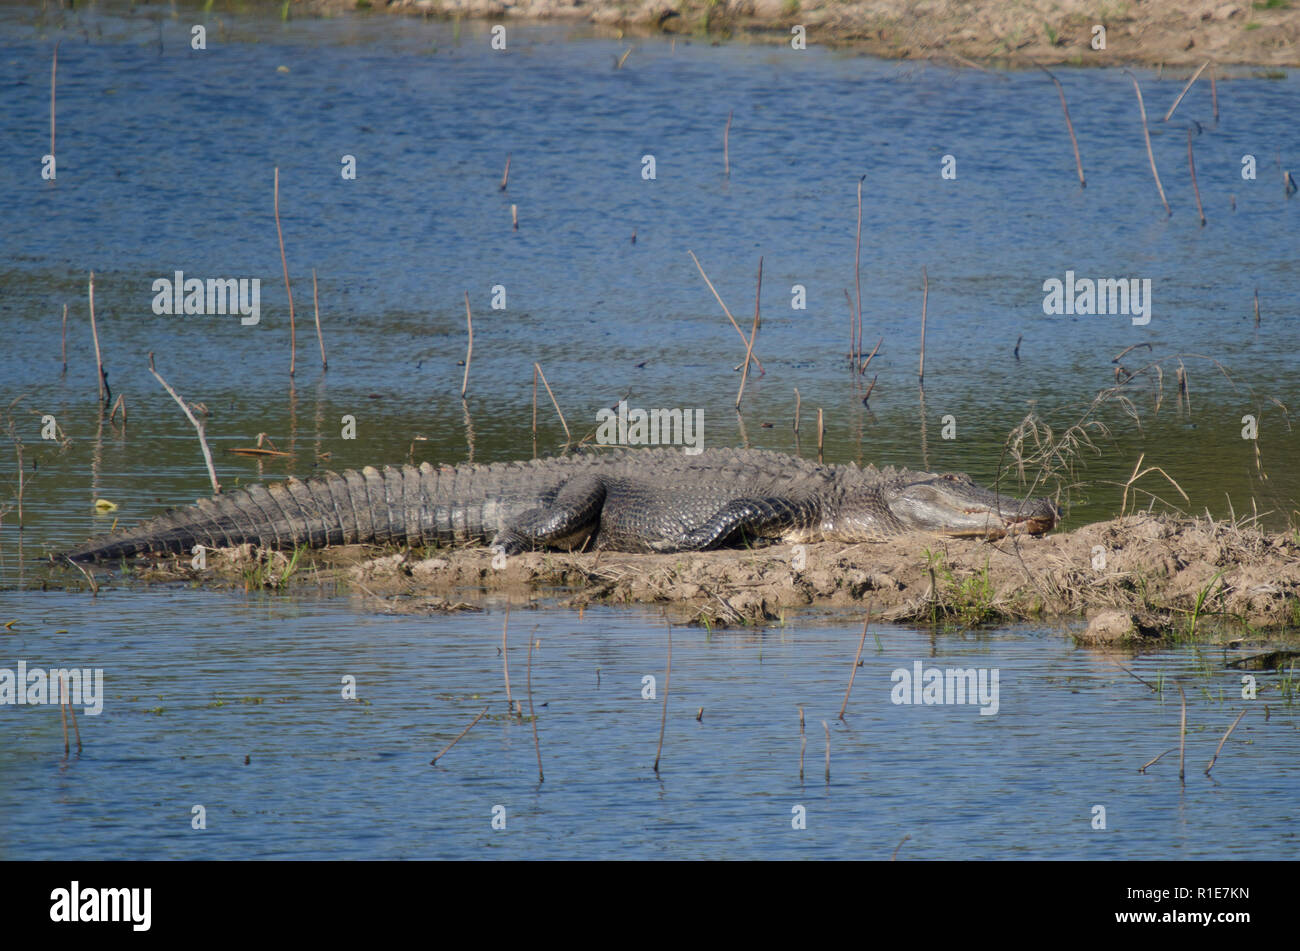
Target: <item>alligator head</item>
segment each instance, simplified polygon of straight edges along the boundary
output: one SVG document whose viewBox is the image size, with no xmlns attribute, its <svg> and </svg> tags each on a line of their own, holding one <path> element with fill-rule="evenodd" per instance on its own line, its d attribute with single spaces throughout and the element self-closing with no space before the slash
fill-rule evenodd
<svg viewBox="0 0 1300 951">
<path fill-rule="evenodd" d="M 915 473 L 912 478 L 893 483 L 883 491 L 884 500 L 891 512 L 906 528 L 958 537 L 998 538 L 1015 533 L 1042 534 L 1052 529 L 1061 515 L 1057 507 L 1047 499 L 1022 499 L 990 491 L 974 483 L 968 475 L 951 473 L 939 475 Z"/>
<path fill-rule="evenodd" d="M 885 470 L 882 483 L 846 493 L 829 528 L 842 538 L 863 537 L 895 532 L 918 531 L 953 537 L 976 537 L 994 539 L 1017 533 L 1041 534 L 1053 529 L 1060 516 L 1058 508 L 1048 499 L 1022 499 L 988 490 L 976 484 L 967 475 Z"/>
</svg>

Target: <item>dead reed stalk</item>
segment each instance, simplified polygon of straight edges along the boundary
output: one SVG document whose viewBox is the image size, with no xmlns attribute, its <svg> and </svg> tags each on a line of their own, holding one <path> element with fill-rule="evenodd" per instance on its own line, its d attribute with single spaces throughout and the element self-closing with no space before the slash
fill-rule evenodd
<svg viewBox="0 0 1300 951">
<path fill-rule="evenodd" d="M 1210 76 L 1212 100 L 1213 119 L 1217 126 L 1219 119 L 1219 110 L 1217 94 L 1217 84 L 1216 79 L 1217 65 L 1211 71 Z"/>
<path fill-rule="evenodd" d="M 799 706 L 800 734 L 800 741 L 801 739 L 799 766 L 799 776 L 801 783 L 804 778 L 804 761 L 806 746 L 805 719 L 803 706 Z"/>
<path fill-rule="evenodd" d="M 905 834 L 892 854 L 890 861 L 896 861 L 898 853 L 904 843 L 911 838 L 910 834 Z"/>
<path fill-rule="evenodd" d="M 511 204 L 512 226 L 512 231 L 518 231 L 519 229 L 518 213 L 516 204 Z"/>
<path fill-rule="evenodd" d="M 66 374 L 67 367 L 66 348 L 67 315 L 68 309 L 66 302 L 63 307 L 62 329 L 61 336 L 61 355 L 62 365 L 61 374 Z"/>
<path fill-rule="evenodd" d="M 1179 775 L 1180 783 L 1185 783 L 1185 772 L 1184 768 L 1185 750 L 1186 726 L 1186 700 L 1183 688 L 1179 684 L 1179 689 L 1181 700 L 1180 738 L 1179 753 Z"/>
<path fill-rule="evenodd" d="M 468 378 L 472 353 L 472 346 L 473 342 L 472 331 L 472 318 L 467 290 L 465 290 L 464 296 L 467 320 L 467 330 L 468 334 L 467 353 L 465 360 L 465 369 L 463 377 L 461 393 L 461 398 L 464 399 L 467 390 Z"/>
<path fill-rule="evenodd" d="M 1193 151 L 1193 131 L 1190 127 L 1187 131 L 1187 141 L 1189 168 L 1201 227 L 1205 227 L 1206 219 L 1203 210 L 1199 189 L 1197 182 Z"/>
<path fill-rule="evenodd" d="M 1082 167 L 1079 149 L 1076 136 L 1073 127 L 1062 85 L 1050 71 L 1040 65 L 1043 70 L 1053 82 L 1057 88 L 1061 103 L 1076 162 L 1076 168 L 1081 187 L 1086 189 L 1086 181 Z"/>
<path fill-rule="evenodd" d="M 69 744 L 67 712 L 68 708 L 68 700 L 64 675 L 60 674 L 59 682 L 60 688 L 60 709 L 62 724 L 62 728 L 65 750 L 65 759 L 69 754 L 70 748 Z"/>
<path fill-rule="evenodd" d="M 839 715 L 839 719 L 843 720 L 845 715 L 846 708 L 859 664 L 868 628 L 871 612 L 871 605 L 870 602 L 864 623 L 860 640 L 855 657 L 850 678 Z"/>
<path fill-rule="evenodd" d="M 17 496 L 17 514 L 20 537 L 24 524 L 23 505 L 25 482 L 24 445 L 11 418 L 8 422 L 8 429 L 15 446 L 18 479 Z"/>
<path fill-rule="evenodd" d="M 534 711 L 531 689 L 531 662 L 534 636 L 530 633 L 528 647 L 527 676 L 527 690 L 530 708 L 530 717 L 535 745 L 539 776 L 539 783 L 545 782 L 540 754 L 540 746 L 537 731 L 537 723 Z"/>
<path fill-rule="evenodd" d="M 508 185 L 508 181 L 511 159 L 511 153 L 508 153 L 501 182 L 499 188 L 500 191 L 506 191 Z"/>
<path fill-rule="evenodd" d="M 1138 769 L 1140 773 L 1145 773 L 1146 769 L 1153 765 L 1166 755 L 1177 749 L 1177 747 L 1172 747 L 1158 754 Z"/>
<path fill-rule="evenodd" d="M 818 409 L 818 422 L 817 426 L 818 438 L 818 457 L 820 462 L 822 458 L 824 438 L 824 423 L 823 410 L 820 406 Z"/>
<path fill-rule="evenodd" d="M 90 271 L 88 292 L 90 319 L 96 356 L 98 390 L 101 409 L 106 402 L 105 390 L 106 383 L 101 354 L 94 309 L 94 272 Z"/>
<path fill-rule="evenodd" d="M 881 337 L 865 361 L 863 361 L 859 369 L 859 374 L 864 374 L 871 361 L 877 353 L 883 342 L 883 337 Z"/>
<path fill-rule="evenodd" d="M 799 429 L 801 398 L 798 389 L 794 387 L 794 392 L 796 403 L 794 415 L 793 428 L 794 434 L 798 437 Z"/>
<path fill-rule="evenodd" d="M 729 178 L 730 173 L 729 166 L 729 131 L 732 121 L 733 115 L 733 111 L 729 110 L 728 118 L 724 130 L 724 175 Z"/>
<path fill-rule="evenodd" d="M 150 372 L 179 405 L 197 432 L 213 488 L 214 495 L 221 494 L 221 487 L 216 476 L 212 456 L 205 438 L 205 426 L 194 414 L 189 406 L 161 376 L 155 369 L 153 351 L 148 354 Z"/>
<path fill-rule="evenodd" d="M 71 719 L 74 732 L 74 736 L 77 743 L 78 753 L 81 754 L 82 750 L 82 743 L 79 731 L 79 727 L 75 711 L 75 707 L 70 702 L 68 705 L 68 711 Z"/>
<path fill-rule="evenodd" d="M 1168 216 L 1171 216 L 1172 212 L 1166 198 L 1158 173 L 1151 144 L 1146 114 L 1141 92 L 1136 77 L 1126 68 L 1124 72 L 1129 75 L 1134 86 L 1139 106 L 1145 143 L 1153 176 L 1163 205 Z"/>
<path fill-rule="evenodd" d="M 1220 742 L 1213 757 L 1205 769 L 1205 773 L 1207 777 L 1214 766 L 1223 747 L 1229 737 L 1246 713 L 1248 708 L 1244 708 L 1225 733 Z"/>
<path fill-rule="evenodd" d="M 295 375 L 296 345 L 296 334 L 294 305 L 287 265 L 279 213 L 278 180 L 278 165 L 274 172 L 274 211 L 277 234 L 282 261 L 282 265 L 288 299 L 291 336 L 291 357 L 289 374 L 291 378 Z"/>
<path fill-rule="evenodd" d="M 862 336 L 862 319 L 860 273 L 860 255 L 862 208 L 862 184 L 865 179 L 864 174 L 859 180 L 857 187 L 857 220 L 855 244 L 855 255 L 856 321 L 853 340 L 851 347 L 852 359 L 855 365 L 860 357 L 860 352 Z"/>
<path fill-rule="evenodd" d="M 1257 330 L 1260 325 L 1260 316 L 1259 301 L 1258 288 L 1255 288 L 1254 293 L 1254 325 Z"/>
<path fill-rule="evenodd" d="M 1211 60 L 1206 60 L 1193 74 L 1187 82 L 1169 109 L 1162 121 L 1168 122 L 1181 102 L 1184 97 L 1201 74 L 1210 64 Z"/>
<path fill-rule="evenodd" d="M 736 329 L 758 369 L 760 375 L 765 373 L 762 363 L 757 356 L 752 354 L 752 343 L 746 336 L 730 312 L 692 250 L 688 249 L 688 253 L 692 258 L 706 283 L 720 305 L 731 324 Z"/>
<path fill-rule="evenodd" d="M 666 726 L 667 703 L 671 673 L 672 648 L 671 641 L 671 625 L 669 622 L 667 630 L 667 641 L 668 645 L 667 656 L 667 665 L 665 677 L 663 696 L 663 704 L 661 718 L 661 730 L 654 765 L 654 771 L 658 775 L 664 735 Z"/>
<path fill-rule="evenodd" d="M 502 639 L 502 648 L 503 666 L 505 685 L 507 693 L 507 698 L 508 712 L 513 706 L 513 702 L 512 698 L 508 666 L 507 641 L 507 635 L 509 615 L 509 606 L 507 605 L 503 622 Z"/>
<path fill-rule="evenodd" d="M 829 727 L 827 721 L 822 720 L 825 734 L 825 780 L 828 784 L 830 780 L 830 744 Z"/>
<path fill-rule="evenodd" d="M 746 382 L 754 344 L 760 323 L 760 306 L 763 263 L 763 257 L 760 255 L 757 278 L 755 308 L 752 328 L 748 340 L 742 376 L 735 405 L 738 411 L 741 403 Z"/>
<path fill-rule="evenodd" d="M 57 63 L 57 57 L 60 40 L 55 42 L 53 53 L 50 90 L 50 155 L 52 159 L 55 155 L 56 97 Z M 55 165 L 55 176 L 49 180 L 52 185 L 57 174 L 57 165 Z"/>
<path fill-rule="evenodd" d="M 430 765 L 436 765 L 437 761 L 441 758 L 462 738 L 467 734 L 488 711 L 489 707 L 485 707 L 470 723 L 463 731 L 459 734 L 439 753 L 430 761 Z"/>
<path fill-rule="evenodd" d="M 328 367 L 324 345 L 319 315 L 317 283 L 317 277 L 316 270 L 314 267 L 312 271 L 313 283 L 313 300 L 315 320 L 315 326 L 318 337 L 322 363 L 322 372 L 327 371 Z"/>
<path fill-rule="evenodd" d="M 553 405 L 556 410 L 566 435 L 566 448 L 572 441 L 571 434 L 564 417 L 543 372 L 540 367 L 539 363 L 535 362 L 534 367 L 552 401 Z"/>
<path fill-rule="evenodd" d="M 919 384 L 923 390 L 924 382 L 925 342 L 925 335 L 927 315 L 928 293 L 928 276 L 923 265 L 923 302 L 921 326 L 920 359 L 918 374 Z"/>
</svg>

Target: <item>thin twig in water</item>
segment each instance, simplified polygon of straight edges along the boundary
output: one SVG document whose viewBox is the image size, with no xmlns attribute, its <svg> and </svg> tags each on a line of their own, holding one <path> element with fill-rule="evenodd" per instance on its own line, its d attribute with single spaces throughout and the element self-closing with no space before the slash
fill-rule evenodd
<svg viewBox="0 0 1300 951">
<path fill-rule="evenodd" d="M 1193 140 L 1193 131 L 1190 127 L 1187 132 L 1187 142 L 1189 166 L 1200 223 L 1203 228 L 1206 224 L 1206 220 L 1203 209 L 1198 187 L 1194 160 L 1192 138 Z"/>
<path fill-rule="evenodd" d="M 1168 122 L 1186 94 L 1205 69 L 1209 66 L 1211 61 L 1207 59 L 1193 74 L 1187 82 L 1177 97 L 1164 117 L 1163 121 Z"/>
<path fill-rule="evenodd" d="M 845 715 L 846 708 L 859 664 L 867 632 L 871 614 L 871 603 L 869 605 L 852 669 L 850 678 L 839 715 L 839 719 L 843 720 Z"/>
<path fill-rule="evenodd" d="M 61 352 L 62 368 L 61 373 L 66 374 L 67 367 L 66 348 L 67 313 L 68 309 L 66 302 L 63 306 L 62 328 L 61 337 Z"/>
<path fill-rule="evenodd" d="M 857 222 L 855 244 L 855 277 L 856 299 L 856 322 L 851 351 L 853 355 L 852 360 L 856 363 L 860 356 L 860 352 L 862 336 L 862 319 L 860 273 L 860 254 L 862 211 L 862 184 L 866 176 L 862 175 L 859 180 L 857 187 Z"/>
<path fill-rule="evenodd" d="M 65 557 L 66 561 L 81 572 L 88 582 L 93 597 L 97 597 L 98 589 L 97 584 L 94 579 L 80 564 Z"/>
<path fill-rule="evenodd" d="M 722 308 L 729 321 L 737 331 L 761 374 L 766 373 L 760 359 L 752 353 L 752 344 L 734 318 L 725 304 L 697 258 L 692 251 L 688 249 L 688 253 L 696 265 L 707 285 Z"/>
<path fill-rule="evenodd" d="M 1248 708 L 1244 708 L 1233 722 L 1221 740 L 1212 759 L 1205 769 L 1205 774 L 1208 775 L 1214 766 L 1223 747 L 1229 737 L 1246 713 Z"/>
<path fill-rule="evenodd" d="M 827 721 L 822 720 L 825 733 L 825 780 L 828 784 L 830 780 L 830 744 L 829 727 Z"/>
<path fill-rule="evenodd" d="M 51 76 L 50 101 L 50 155 L 52 159 L 55 155 L 56 95 L 57 65 L 58 46 L 61 40 L 57 40 L 54 46 Z M 51 176 L 50 183 L 54 183 L 55 178 Z"/>
<path fill-rule="evenodd" d="M 923 302 L 921 326 L 920 360 L 918 372 L 919 385 L 923 388 L 924 384 L 925 341 L 928 295 L 928 276 L 923 265 Z"/>
<path fill-rule="evenodd" d="M 65 748 L 65 759 L 68 755 L 70 750 L 68 734 L 68 725 L 67 718 L 68 700 L 64 675 L 60 674 L 59 682 L 60 692 L 60 709 L 62 724 L 62 729 Z"/>
<path fill-rule="evenodd" d="M 458 735 L 439 753 L 430 761 L 430 765 L 436 765 L 437 761 L 441 758 L 462 738 L 469 732 L 472 728 L 488 711 L 489 707 L 485 707 L 470 723 L 462 732 Z"/>
<path fill-rule="evenodd" d="M 799 776 L 801 783 L 804 778 L 804 758 L 806 746 L 805 720 L 803 707 L 799 707 L 800 729 L 800 739 L 801 741 L 799 767 Z"/>
<path fill-rule="evenodd" d="M 462 385 L 461 396 L 464 399 L 467 388 L 470 363 L 472 356 L 472 346 L 473 342 L 472 329 L 472 318 L 467 290 L 464 293 L 467 322 L 468 341 L 467 346 L 467 354 L 465 360 L 465 368 Z"/>
<path fill-rule="evenodd" d="M 313 283 L 313 299 L 315 319 L 315 324 L 321 355 L 323 373 L 328 368 L 319 315 L 316 269 L 314 267 L 312 271 Z"/>
<path fill-rule="evenodd" d="M 671 673 L 672 648 L 671 641 L 671 624 L 669 623 L 667 628 L 668 648 L 667 665 L 665 677 L 663 696 L 663 705 L 661 719 L 661 728 L 654 766 L 654 772 L 658 774 L 666 723 L 666 719 L 668 695 Z"/>
<path fill-rule="evenodd" d="M 1045 72 L 1056 86 L 1059 94 L 1067 127 L 1070 137 L 1076 162 L 1077 172 L 1081 187 L 1086 187 L 1086 181 L 1082 167 L 1079 149 L 1062 86 L 1052 73 L 1040 65 L 1039 68 Z"/>
<path fill-rule="evenodd" d="M 79 727 L 75 711 L 75 707 L 69 702 L 68 710 L 72 723 L 79 754 L 82 752 L 82 743 L 79 731 Z"/>
<path fill-rule="evenodd" d="M 205 428 L 202 422 L 196 418 L 189 406 L 161 376 L 154 367 L 154 356 L 151 350 L 148 355 L 150 372 L 179 405 L 197 432 L 212 484 L 214 494 L 220 494 L 221 488 L 216 476 L 212 457 L 205 436 Z"/>
<path fill-rule="evenodd" d="M 279 214 L 278 187 L 278 165 L 274 173 L 274 209 L 277 234 L 282 260 L 282 265 L 288 299 L 291 336 L 291 358 L 289 374 L 291 378 L 295 375 L 296 345 L 296 333 L 293 297 L 289 277 Z"/>
<path fill-rule="evenodd" d="M 1185 757 L 1186 717 L 1186 700 L 1183 688 L 1179 685 L 1181 701 L 1180 738 L 1179 753 L 1179 775 L 1180 783 L 1184 783 L 1185 779 L 1184 763 Z"/>
<path fill-rule="evenodd" d="M 878 351 L 883 342 L 883 337 L 881 337 L 865 361 L 861 365 L 859 369 L 860 374 L 864 374 L 870 363 Z"/>
<path fill-rule="evenodd" d="M 531 661 L 533 646 L 533 634 L 529 633 L 529 639 L 527 669 L 527 690 L 530 707 L 530 719 L 532 723 L 532 731 L 534 737 L 539 776 L 539 783 L 544 782 L 544 777 L 540 753 L 540 747 L 537 730 L 537 720 L 534 712 L 531 688 Z"/>
<path fill-rule="evenodd" d="M 1166 755 L 1178 749 L 1178 747 L 1172 747 L 1162 752 L 1139 768 L 1139 773 L 1145 773 L 1146 769 L 1153 765 Z"/>
<path fill-rule="evenodd" d="M 507 693 L 507 700 L 508 712 L 513 706 L 508 667 L 507 642 L 507 635 L 509 615 L 509 606 L 507 605 L 503 622 L 502 641 L 502 651 L 504 676 Z"/>
<path fill-rule="evenodd" d="M 1138 101 L 1141 115 L 1143 132 L 1151 169 L 1163 205 L 1168 216 L 1171 216 L 1172 212 L 1167 201 L 1158 173 L 1151 145 L 1148 124 L 1140 88 L 1136 78 L 1129 70 L 1125 69 L 1124 72 L 1129 75 L 1134 86 Z"/>
<path fill-rule="evenodd" d="M 729 166 L 729 131 L 732 121 L 733 111 L 729 110 L 728 118 L 724 130 L 724 175 L 729 178 L 730 173 Z"/>
<path fill-rule="evenodd" d="M 1146 686 L 1154 692 L 1159 693 L 1158 688 L 1136 674 L 1125 666 L 1117 663 L 1116 666 L 1139 682 Z"/>
<path fill-rule="evenodd" d="M 891 856 L 891 862 L 896 860 L 899 851 L 904 843 L 911 838 L 910 834 L 905 834 L 904 836 L 895 849 Z"/>
<path fill-rule="evenodd" d="M 507 189 L 511 158 L 511 153 L 508 153 L 502 179 L 499 188 L 500 191 L 504 191 Z"/>
<path fill-rule="evenodd" d="M 97 376 L 100 407 L 102 412 L 102 408 L 107 402 L 105 395 L 105 380 L 94 309 L 94 271 L 90 272 L 88 289 L 90 320 L 91 324 L 96 356 Z"/>
<path fill-rule="evenodd" d="M 735 405 L 738 410 L 742 400 L 754 344 L 760 323 L 760 306 L 763 259 L 761 255 L 758 268 L 754 317 L 750 336 L 748 341 L 742 377 Z"/>
<path fill-rule="evenodd" d="M 535 362 L 534 366 L 548 394 L 552 400 L 553 405 L 557 412 L 566 435 L 566 448 L 572 441 L 569 428 L 543 372 L 540 367 L 539 363 Z"/>
</svg>

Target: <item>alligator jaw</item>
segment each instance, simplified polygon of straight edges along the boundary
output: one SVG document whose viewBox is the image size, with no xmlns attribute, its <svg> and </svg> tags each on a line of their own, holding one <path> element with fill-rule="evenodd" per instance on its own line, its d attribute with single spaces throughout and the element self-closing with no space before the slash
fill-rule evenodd
<svg viewBox="0 0 1300 951">
<path fill-rule="evenodd" d="M 1058 521 L 1060 513 L 1054 505 L 1045 499 L 1024 500 L 988 491 L 963 474 L 947 474 L 939 476 L 927 475 L 922 478 L 898 484 L 886 493 L 888 506 L 893 515 L 905 526 L 950 537 L 998 539 L 1013 534 L 1041 534 L 1051 530 Z"/>
</svg>

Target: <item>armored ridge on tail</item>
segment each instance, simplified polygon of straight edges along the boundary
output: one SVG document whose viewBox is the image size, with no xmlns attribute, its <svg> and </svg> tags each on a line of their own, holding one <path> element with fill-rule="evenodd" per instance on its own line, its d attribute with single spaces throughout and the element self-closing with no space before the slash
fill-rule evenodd
<svg viewBox="0 0 1300 951">
<path fill-rule="evenodd" d="M 270 548 L 368 543 L 433 547 L 489 542 L 509 553 L 533 549 L 571 550 L 591 547 L 634 552 L 695 551 L 763 541 L 863 540 L 915 530 L 951 536 L 999 537 L 1014 532 L 1043 533 L 1054 527 L 1060 513 L 1048 499 L 1023 500 L 985 490 L 963 475 L 818 464 L 783 453 L 755 450 L 713 449 L 694 455 L 663 448 L 622 450 L 489 465 L 371 467 L 238 490 L 165 513 L 132 529 L 97 538 L 66 555 L 73 561 L 116 559 L 148 552 L 188 552 L 195 546 L 218 548 L 249 542 Z"/>
</svg>

